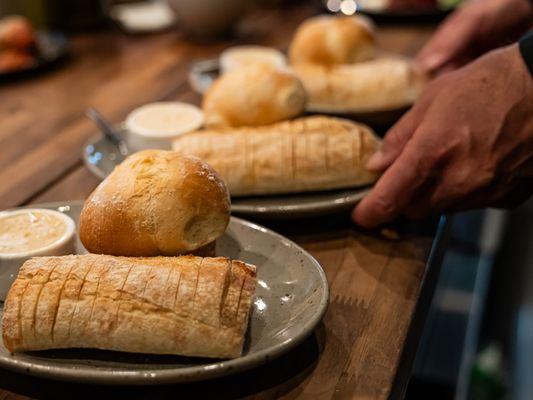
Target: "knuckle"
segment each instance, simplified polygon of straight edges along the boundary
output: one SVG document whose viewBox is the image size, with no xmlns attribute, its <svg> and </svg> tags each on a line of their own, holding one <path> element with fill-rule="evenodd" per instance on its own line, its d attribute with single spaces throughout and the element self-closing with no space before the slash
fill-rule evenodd
<svg viewBox="0 0 533 400">
<path fill-rule="evenodd" d="M 440 161 L 442 156 L 440 152 L 434 151 L 427 154 L 419 159 L 418 166 L 418 172 L 420 176 L 426 176 L 438 165 Z"/>
<path fill-rule="evenodd" d="M 400 128 L 395 126 L 395 127 L 391 128 L 384 138 L 382 146 L 392 148 L 390 147 L 395 147 L 400 144 L 401 140 L 401 137 Z"/>
</svg>

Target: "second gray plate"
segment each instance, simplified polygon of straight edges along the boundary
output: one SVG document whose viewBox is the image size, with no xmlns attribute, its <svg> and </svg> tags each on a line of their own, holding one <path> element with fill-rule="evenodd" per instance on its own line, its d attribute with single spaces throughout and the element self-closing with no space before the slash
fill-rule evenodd
<svg viewBox="0 0 533 400">
<path fill-rule="evenodd" d="M 232 198 L 232 212 L 237 214 L 263 218 L 283 218 L 283 219 L 325 215 L 350 209 L 362 199 L 369 191 L 369 186 L 359 188 L 285 195 L 245 197 Z M 83 159 L 89 169 L 97 176 L 103 179 L 109 175 L 118 163 L 117 148 L 111 143 L 101 136 L 91 139 L 83 149 Z"/>
</svg>

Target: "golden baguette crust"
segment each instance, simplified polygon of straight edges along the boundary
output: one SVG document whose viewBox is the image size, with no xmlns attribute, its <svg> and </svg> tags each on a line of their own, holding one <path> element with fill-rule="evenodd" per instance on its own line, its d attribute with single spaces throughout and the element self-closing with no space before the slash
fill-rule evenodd
<svg viewBox="0 0 533 400">
<path fill-rule="evenodd" d="M 186 157 L 173 151 L 155 150 L 144 150 L 131 155 L 114 170 L 93 192 L 86 201 L 80 216 L 80 239 L 90 253 L 123 256 L 171 256 L 190 253 L 214 241 L 224 233 L 230 218 L 230 201 L 228 191 L 224 183 L 213 169 L 195 157 Z"/>
<path fill-rule="evenodd" d="M 366 112 L 391 110 L 411 105 L 420 95 L 426 83 L 426 77 L 407 60 L 400 58 L 383 58 L 351 65 L 324 66 L 309 64 L 303 64 L 293 65 L 293 70 L 301 80 L 308 94 L 309 98 L 307 109 L 316 112 Z"/>
<path fill-rule="evenodd" d="M 64 348 L 92 348 L 140 353 L 150 353 L 225 358 L 240 357 L 256 282 L 255 266 L 238 261 L 231 261 L 225 258 L 204 258 L 192 256 L 141 258 L 117 257 L 91 254 L 74 256 L 32 258 L 24 264 L 5 301 L 2 328 L 4 345 L 11 352 Z"/>
<path fill-rule="evenodd" d="M 378 176 L 364 169 L 367 159 L 378 149 L 379 140 L 368 127 L 348 120 L 318 116 L 313 116 L 256 128 L 233 128 L 199 131 L 181 136 L 172 144 L 175 150 L 183 153 L 196 155 L 211 165 L 224 179 L 232 195 L 270 194 L 299 192 L 359 186 L 372 183 Z"/>
</svg>

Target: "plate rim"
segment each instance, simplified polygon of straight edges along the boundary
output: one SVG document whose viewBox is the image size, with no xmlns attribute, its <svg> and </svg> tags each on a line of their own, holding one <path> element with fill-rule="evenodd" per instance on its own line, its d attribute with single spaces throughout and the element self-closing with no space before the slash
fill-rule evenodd
<svg viewBox="0 0 533 400">
<path fill-rule="evenodd" d="M 231 221 L 240 225 L 269 234 L 290 245 L 304 255 L 315 268 L 318 273 L 323 291 L 322 297 L 317 304 L 317 311 L 313 317 L 305 322 L 299 333 L 275 345 L 252 354 L 248 354 L 235 359 L 219 361 L 200 366 L 192 366 L 180 368 L 156 369 L 138 369 L 131 371 L 117 371 L 107 367 L 91 367 L 85 366 L 73 368 L 67 364 L 63 366 L 54 366 L 39 364 L 25 360 L 18 360 L 12 355 L 0 355 L 0 366 L 10 370 L 33 376 L 63 381 L 109 385 L 152 385 L 201 381 L 229 375 L 248 370 L 261 365 L 286 353 L 309 337 L 323 318 L 328 308 L 330 292 L 327 277 L 319 262 L 308 252 L 296 243 L 282 235 L 266 227 L 242 218 L 231 216 Z M 84 201 L 78 200 L 32 204 L 12 209 L 29 208 L 58 208 L 63 206 L 82 205 Z"/>
</svg>

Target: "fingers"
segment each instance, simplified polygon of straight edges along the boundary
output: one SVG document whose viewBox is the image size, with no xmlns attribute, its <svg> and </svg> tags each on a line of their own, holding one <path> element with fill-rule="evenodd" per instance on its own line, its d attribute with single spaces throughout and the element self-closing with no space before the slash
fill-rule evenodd
<svg viewBox="0 0 533 400">
<path fill-rule="evenodd" d="M 410 110 L 387 132 L 379 149 L 368 161 L 366 167 L 369 171 L 381 172 L 388 168 L 398 157 L 422 120 L 429 103 L 429 98 L 423 98 Z"/>
<path fill-rule="evenodd" d="M 430 154 L 419 141 L 411 140 L 405 149 L 391 166 L 379 180 L 372 191 L 359 204 L 352 213 L 352 217 L 355 222 L 365 227 L 373 227 L 393 219 L 399 215 L 407 205 L 411 203 L 418 189 L 424 185 L 430 174 L 431 169 L 429 159 L 423 155 Z"/>
<path fill-rule="evenodd" d="M 478 28 L 476 19 L 466 17 L 470 17 L 460 10 L 456 14 L 452 15 L 433 36 L 416 57 L 416 62 L 423 71 L 430 73 L 435 72 L 445 65 L 453 62 L 456 58 L 461 57 L 466 50 L 472 45 Z"/>
</svg>

